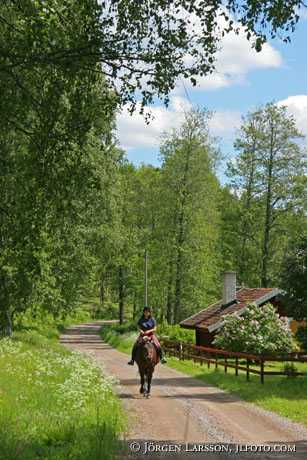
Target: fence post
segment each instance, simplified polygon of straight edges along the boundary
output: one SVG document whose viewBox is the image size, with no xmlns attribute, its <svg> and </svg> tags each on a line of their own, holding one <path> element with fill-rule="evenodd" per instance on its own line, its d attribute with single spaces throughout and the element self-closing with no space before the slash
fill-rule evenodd
<svg viewBox="0 0 307 460">
<path fill-rule="evenodd" d="M 202 358 L 203 358 L 201 350 L 198 350 L 198 355 L 200 358 L 200 363 L 202 367 L 203 363 L 204 365 L 203 360 Z"/>
<path fill-rule="evenodd" d="M 227 357 L 225 357 L 224 360 L 224 370 L 226 374 L 227 372 Z"/>
<path fill-rule="evenodd" d="M 261 364 L 260 362 L 261 370 L 261 382 L 263 385 L 264 381 L 264 361 L 262 357 L 261 360 Z"/>
<path fill-rule="evenodd" d="M 248 382 L 250 380 L 249 369 L 250 361 L 251 360 L 247 359 L 246 364 L 246 378 Z"/>
<path fill-rule="evenodd" d="M 235 366 L 236 364 L 235 371 L 235 375 L 238 376 L 238 357 L 236 357 L 235 360 Z"/>
</svg>

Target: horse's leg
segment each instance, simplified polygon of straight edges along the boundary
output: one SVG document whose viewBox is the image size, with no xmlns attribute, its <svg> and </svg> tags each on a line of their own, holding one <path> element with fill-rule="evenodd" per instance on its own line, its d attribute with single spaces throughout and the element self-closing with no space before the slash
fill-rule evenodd
<svg viewBox="0 0 307 460">
<path fill-rule="evenodd" d="M 140 389 L 140 393 L 143 394 L 144 392 L 144 386 L 145 382 L 144 373 L 143 371 L 140 371 L 141 385 Z"/>
<path fill-rule="evenodd" d="M 147 388 L 147 397 L 151 396 L 150 395 L 151 388 L 152 376 L 153 375 L 152 371 L 149 371 L 147 377 L 148 381 L 147 379 L 148 384 L 147 382 L 148 385 Z"/>
<path fill-rule="evenodd" d="M 148 377 L 147 372 L 148 371 L 144 372 L 144 389 L 143 396 L 147 396 L 148 392 Z"/>
</svg>

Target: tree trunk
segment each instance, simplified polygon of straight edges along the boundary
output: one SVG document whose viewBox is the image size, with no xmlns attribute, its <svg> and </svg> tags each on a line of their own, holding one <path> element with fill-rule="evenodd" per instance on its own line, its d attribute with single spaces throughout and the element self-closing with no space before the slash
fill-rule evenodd
<svg viewBox="0 0 307 460">
<path fill-rule="evenodd" d="M 175 324 L 179 322 L 180 313 L 181 307 L 181 302 L 182 280 L 182 248 L 184 240 L 183 219 L 183 210 L 182 210 L 179 221 L 179 231 L 177 247 L 176 273 L 175 284 L 175 288 L 174 311 L 174 320 Z"/>
<path fill-rule="evenodd" d="M 104 306 L 105 296 L 105 287 L 104 274 L 102 274 L 100 280 L 100 302 L 102 308 Z"/>
<path fill-rule="evenodd" d="M 12 316 L 8 310 L 3 310 L 0 316 L 0 335 L 7 336 L 11 337 L 13 330 L 13 323 Z"/>
<path fill-rule="evenodd" d="M 246 199 L 243 214 L 243 234 L 241 248 L 241 255 L 239 264 L 240 268 L 240 273 L 241 277 L 245 282 L 249 282 L 248 274 L 249 262 L 247 255 L 247 244 L 251 236 L 251 225 L 249 212 L 250 212 L 252 196 L 254 185 L 255 164 L 256 146 L 256 142 L 254 138 L 251 154 L 249 174 L 247 182 Z"/>
<path fill-rule="evenodd" d="M 268 165 L 267 185 L 266 196 L 266 207 L 265 220 L 264 235 L 262 255 L 262 260 L 261 281 L 262 287 L 268 287 L 268 264 L 270 252 L 269 246 L 270 242 L 270 234 L 272 219 L 272 184 L 273 162 L 273 126 L 271 129 L 271 140 L 270 153 Z"/>
<path fill-rule="evenodd" d="M 173 295 L 172 291 L 173 281 L 173 261 L 172 259 L 170 260 L 169 275 L 167 291 L 167 296 L 166 315 L 168 324 L 173 324 L 174 317 L 173 316 Z"/>
<path fill-rule="evenodd" d="M 124 305 L 125 295 L 124 276 L 124 270 L 122 266 L 119 267 L 118 278 L 119 300 L 119 323 L 122 324 L 123 324 L 124 320 Z"/>
<path fill-rule="evenodd" d="M 136 299 L 137 297 L 136 292 L 134 292 L 133 308 L 133 320 L 135 320 L 137 311 Z"/>
<path fill-rule="evenodd" d="M 185 159 L 185 164 L 182 187 L 182 196 L 180 204 L 179 225 L 177 243 L 177 252 L 176 269 L 175 288 L 174 311 L 174 320 L 175 324 L 179 322 L 181 310 L 181 303 L 182 281 L 182 256 L 183 246 L 185 239 L 185 235 L 184 228 L 185 220 L 186 202 L 188 194 L 187 186 L 187 182 L 189 170 L 190 155 L 192 146 L 188 146 Z"/>
</svg>

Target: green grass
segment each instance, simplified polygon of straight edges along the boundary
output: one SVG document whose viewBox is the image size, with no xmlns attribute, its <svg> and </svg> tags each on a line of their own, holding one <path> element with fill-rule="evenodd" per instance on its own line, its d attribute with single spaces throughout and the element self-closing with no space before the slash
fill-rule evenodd
<svg viewBox="0 0 307 460">
<path fill-rule="evenodd" d="M 110 325 L 104 326 L 101 330 L 101 335 L 102 339 L 109 343 L 111 345 L 116 348 L 120 351 L 125 353 L 130 354 L 133 345 L 137 337 L 137 332 L 130 331 L 128 327 L 126 329 L 120 326 L 116 325 Z"/>
<path fill-rule="evenodd" d="M 290 419 L 307 425 L 307 377 L 288 378 L 284 376 L 265 376 L 265 382 L 262 386 L 259 376 L 250 374 L 250 382 L 246 382 L 246 374 L 239 371 L 237 378 L 234 374 L 234 369 L 229 369 L 226 375 L 222 366 L 216 370 L 213 365 L 208 370 L 207 365 L 201 365 L 190 360 L 182 361 L 171 356 L 168 360 L 169 366 L 184 373 L 233 393 L 245 400 L 277 413 Z M 297 368 L 307 371 L 307 366 L 302 364 Z"/>
<path fill-rule="evenodd" d="M 173 357 L 168 357 L 168 366 L 189 375 L 202 381 L 216 386 L 237 395 L 241 398 L 264 408 L 270 410 L 297 422 L 307 425 L 307 376 L 301 377 L 289 378 L 285 376 L 265 376 L 265 382 L 263 386 L 260 382 L 260 377 L 251 373 L 249 382 L 246 381 L 246 373 L 239 371 L 239 376 L 235 376 L 235 370 L 229 368 L 226 375 L 222 366 L 215 370 L 214 364 L 208 369 L 206 364 L 201 365 L 190 360 L 181 361 Z M 109 326 L 102 329 L 102 337 L 112 345 L 123 352 L 130 353 L 136 335 L 128 331 L 121 334 L 115 326 Z M 283 363 L 268 363 L 268 370 L 277 370 L 282 368 Z M 295 365 L 301 372 L 307 372 L 307 363 L 295 363 Z"/>
<path fill-rule="evenodd" d="M 119 438 L 125 427 L 124 415 L 119 401 L 112 389 L 114 382 L 108 378 L 102 376 L 100 368 L 90 359 L 79 353 L 70 352 L 58 343 L 56 329 L 44 335 L 30 328 L 15 333 L 12 339 L 0 339 L 0 459 L 11 460 L 110 460 L 115 458 L 120 448 Z"/>
</svg>

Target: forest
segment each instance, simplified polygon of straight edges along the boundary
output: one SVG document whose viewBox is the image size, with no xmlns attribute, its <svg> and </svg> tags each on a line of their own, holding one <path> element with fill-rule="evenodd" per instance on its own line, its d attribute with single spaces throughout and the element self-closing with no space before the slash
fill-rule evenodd
<svg viewBox="0 0 307 460">
<path fill-rule="evenodd" d="M 0 164 L 0 322 L 2 332 L 10 334 L 19 313 L 29 311 L 34 315 L 45 312 L 56 317 L 68 314 L 86 298 L 100 295 L 100 318 L 112 311 L 123 323 L 126 317 L 136 316 L 144 305 L 144 256 L 148 255 L 148 301 L 159 319 L 173 325 L 220 297 L 221 275 L 224 270 L 236 270 L 240 286 L 278 286 L 287 289 L 301 274 L 289 269 L 292 261 L 306 255 L 306 150 L 303 137 L 287 109 L 270 102 L 245 114 L 235 142 L 236 158 L 222 158 L 218 141 L 210 134 L 209 121 L 212 114 L 203 107 L 196 107 L 186 113 L 182 127 L 161 134 L 159 167 L 146 164 L 135 167 L 117 143 L 116 118 L 123 104 L 130 104 L 131 112 L 135 111 L 137 96 L 146 106 L 157 95 L 165 99 L 174 85 L 174 78 L 181 73 L 192 79 L 195 74 L 209 69 L 212 63 L 208 55 L 214 51 L 215 42 L 211 36 L 206 36 L 206 61 L 184 70 L 182 56 L 189 51 L 196 54 L 199 44 L 189 45 L 183 38 L 187 33 L 182 24 L 165 35 L 158 5 L 148 12 L 141 7 L 138 12 L 130 1 L 127 16 L 121 13 L 122 2 L 115 2 L 120 20 L 112 36 L 102 32 L 114 27 L 112 11 L 102 18 L 100 2 L 82 1 L 72 7 L 71 2 L 28 1 L 22 2 L 5 1 L 0 7 L 1 87 Z M 153 38 L 138 50 L 148 68 L 135 65 L 131 51 L 140 37 L 145 37 L 152 26 L 160 41 Z M 293 25 L 295 21 L 293 10 L 288 9 L 283 21 Z M 217 170 L 225 164 L 226 183 L 220 183 Z M 306 304 L 295 315 L 306 316 Z M 141 90 L 141 81 L 147 76 L 148 85 Z M 141 20 L 146 14 L 153 19 L 145 24 Z M 265 37 L 260 35 L 256 45 L 260 48 Z M 178 59 L 169 59 L 175 52 Z"/>
</svg>

